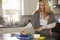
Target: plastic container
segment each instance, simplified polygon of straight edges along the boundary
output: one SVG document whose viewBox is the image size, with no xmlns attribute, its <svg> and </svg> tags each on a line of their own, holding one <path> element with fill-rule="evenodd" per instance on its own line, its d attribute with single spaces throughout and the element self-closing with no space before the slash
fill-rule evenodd
<svg viewBox="0 0 60 40">
<path fill-rule="evenodd" d="M 16 37 L 20 40 L 31 40 L 32 38 L 33 37 L 29 34 L 25 35 L 19 35 Z"/>
<path fill-rule="evenodd" d="M 43 36 L 41 37 L 39 37 L 38 40 L 45 40 L 45 37 Z"/>
<path fill-rule="evenodd" d="M 34 34 L 34 38 L 39 38 L 40 36 L 40 34 Z"/>
</svg>

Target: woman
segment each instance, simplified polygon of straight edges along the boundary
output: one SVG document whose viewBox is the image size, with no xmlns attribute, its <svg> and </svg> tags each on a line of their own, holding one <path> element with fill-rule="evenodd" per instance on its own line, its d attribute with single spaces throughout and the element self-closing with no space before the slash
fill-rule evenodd
<svg viewBox="0 0 60 40">
<path fill-rule="evenodd" d="M 39 0 L 39 5 L 38 10 L 36 10 L 33 16 L 32 20 L 32 24 L 36 34 L 40 34 L 46 36 L 48 36 L 51 32 L 50 28 L 51 29 L 54 28 L 56 23 L 55 21 L 54 14 L 51 10 L 48 4 L 48 0 Z"/>
<path fill-rule="evenodd" d="M 46 0 L 39 0 L 39 5 L 38 10 L 36 10 L 32 18 L 32 21 L 31 22 L 36 34 L 39 34 L 47 36 L 51 33 L 51 29 L 54 28 L 56 23 L 55 20 L 54 14 L 51 10 L 48 4 L 48 1 Z M 21 34 L 27 34 L 26 28 L 24 28 L 21 32 Z M 31 25 L 31 24 L 30 23 L 30 25 Z"/>
</svg>

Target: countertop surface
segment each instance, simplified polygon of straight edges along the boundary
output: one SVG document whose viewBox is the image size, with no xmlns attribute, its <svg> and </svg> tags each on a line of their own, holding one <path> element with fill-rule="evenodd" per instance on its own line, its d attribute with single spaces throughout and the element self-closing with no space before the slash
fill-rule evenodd
<svg viewBox="0 0 60 40">
<path fill-rule="evenodd" d="M 22 27 L 26 27 L 24 26 L 4 26 L 0 27 L 1 28 L 15 28 Z"/>
<path fill-rule="evenodd" d="M 46 37 L 45 40 L 57 40 L 54 38 Z M 33 38 L 32 40 L 39 40 L 37 38 Z"/>
<path fill-rule="evenodd" d="M 46 38 L 45 36 L 45 40 L 56 40 L 57 38 L 53 36 L 51 37 L 47 36 Z M 38 38 L 34 38 L 31 40 L 38 40 Z"/>
</svg>

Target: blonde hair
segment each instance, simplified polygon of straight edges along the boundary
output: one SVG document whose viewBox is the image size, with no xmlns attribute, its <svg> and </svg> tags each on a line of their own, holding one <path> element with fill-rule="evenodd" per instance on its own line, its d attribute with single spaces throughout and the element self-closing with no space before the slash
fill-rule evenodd
<svg viewBox="0 0 60 40">
<path fill-rule="evenodd" d="M 50 7 L 49 8 L 48 0 L 39 0 L 39 2 L 43 2 L 45 5 L 45 12 L 48 13 L 46 14 L 53 13 Z M 39 9 L 39 5 L 38 7 L 38 11 L 41 11 Z"/>
</svg>

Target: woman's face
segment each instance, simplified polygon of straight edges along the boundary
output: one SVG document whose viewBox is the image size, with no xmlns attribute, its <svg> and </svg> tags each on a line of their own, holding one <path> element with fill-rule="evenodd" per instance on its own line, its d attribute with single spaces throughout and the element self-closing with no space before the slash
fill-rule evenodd
<svg viewBox="0 0 60 40">
<path fill-rule="evenodd" d="M 45 6 L 43 2 L 39 2 L 39 8 L 42 12 L 43 10 L 44 12 Z"/>
</svg>

